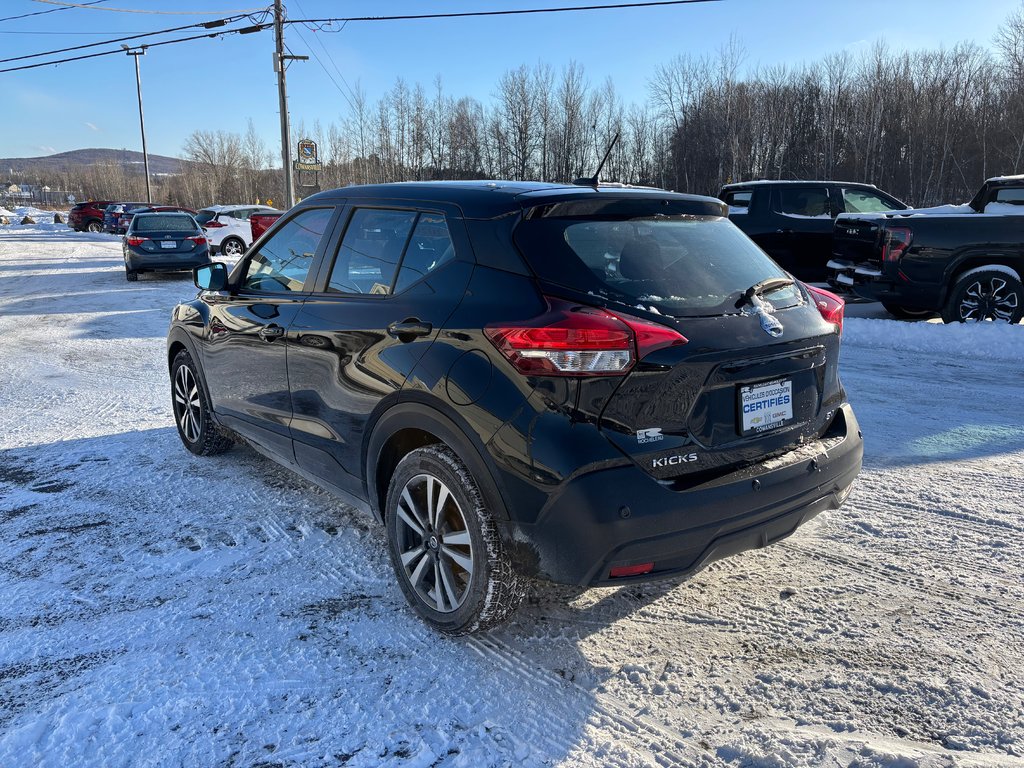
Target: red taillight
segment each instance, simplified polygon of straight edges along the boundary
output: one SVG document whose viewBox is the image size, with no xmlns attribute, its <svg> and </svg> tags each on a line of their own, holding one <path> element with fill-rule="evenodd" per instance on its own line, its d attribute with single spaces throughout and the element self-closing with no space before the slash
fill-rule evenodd
<svg viewBox="0 0 1024 768">
<path fill-rule="evenodd" d="M 654 567 L 654 562 L 625 566 L 619 566 L 611 568 L 609 574 L 609 578 L 616 578 L 643 575 L 651 572 Z"/>
<path fill-rule="evenodd" d="M 911 229 L 904 227 L 893 227 L 885 230 L 882 252 L 882 256 L 883 262 L 898 262 L 904 254 L 911 244 L 913 235 Z"/>
<path fill-rule="evenodd" d="M 685 337 L 669 328 L 628 316 L 618 316 L 602 309 L 574 304 L 560 299 L 546 298 L 548 308 L 545 313 L 524 323 L 488 325 L 484 330 L 486 336 L 519 372 L 530 375 L 576 376 L 614 375 L 628 371 L 636 360 L 657 349 L 686 342 Z"/>
<path fill-rule="evenodd" d="M 196 245 L 201 245 L 206 244 L 207 240 L 204 236 L 192 236 L 185 239 L 193 242 Z"/>
<path fill-rule="evenodd" d="M 130 246 L 139 246 L 146 241 L 150 239 L 148 238 L 135 236 L 127 237 L 127 244 Z"/>
<path fill-rule="evenodd" d="M 208 229 L 211 228 L 218 228 L 226 226 L 226 225 L 222 223 L 215 219 L 212 219 L 201 226 Z"/>
<path fill-rule="evenodd" d="M 804 286 L 811 296 L 820 313 L 825 320 L 838 326 L 838 331 L 842 332 L 845 302 L 842 298 L 826 290 L 805 285 Z"/>
</svg>

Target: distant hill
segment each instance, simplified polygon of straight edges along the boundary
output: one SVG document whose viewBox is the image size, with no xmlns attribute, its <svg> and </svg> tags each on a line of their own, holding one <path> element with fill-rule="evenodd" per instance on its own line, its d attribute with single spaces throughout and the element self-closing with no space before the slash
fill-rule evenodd
<svg viewBox="0 0 1024 768">
<path fill-rule="evenodd" d="M 88 148 L 59 153 L 47 156 L 28 158 L 0 158 L 0 176 L 6 176 L 10 169 L 16 173 L 31 169 L 40 169 L 58 171 L 72 167 L 111 163 L 121 164 L 127 169 L 138 169 L 141 173 L 143 166 L 143 156 L 141 152 L 101 148 Z M 149 154 L 150 173 L 154 174 L 173 174 L 181 171 L 186 161 L 161 155 Z"/>
</svg>

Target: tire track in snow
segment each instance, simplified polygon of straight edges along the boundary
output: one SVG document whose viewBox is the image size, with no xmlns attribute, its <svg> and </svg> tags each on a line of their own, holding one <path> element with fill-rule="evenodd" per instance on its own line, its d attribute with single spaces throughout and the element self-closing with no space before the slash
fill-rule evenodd
<svg viewBox="0 0 1024 768">
<path fill-rule="evenodd" d="M 973 611 L 966 605 L 980 603 L 1011 620 L 1017 625 L 1021 624 L 1019 605 L 1000 597 L 923 576 L 920 572 L 910 572 L 890 563 L 877 567 L 871 567 L 851 558 L 831 552 L 826 552 L 793 542 L 788 539 L 776 545 L 814 560 L 837 566 L 864 577 L 866 583 L 874 585 L 878 579 L 898 589 L 904 596 L 908 587 L 916 584 L 920 589 L 914 592 L 915 597 L 929 599 L 948 611 L 959 611 L 981 621 L 991 620 L 991 616 L 981 611 Z"/>
<path fill-rule="evenodd" d="M 637 713 L 607 696 L 589 691 L 581 686 L 529 661 L 518 651 L 492 635 L 468 637 L 467 643 L 482 656 L 502 665 L 509 673 L 528 684 L 552 691 L 551 697 L 560 703 L 563 714 L 555 715 L 564 729 L 572 719 L 563 713 L 573 708 L 564 701 L 564 694 L 569 693 L 573 701 L 593 711 L 586 720 L 604 735 L 627 744 L 632 743 L 640 753 L 648 752 L 657 765 L 669 768 L 673 766 L 705 765 L 710 755 L 704 752 L 698 752 L 686 742 L 688 737 Z M 527 727 L 541 733 L 550 728 L 549 723 L 538 718 Z M 554 714 L 546 707 L 541 716 L 546 719 Z M 638 739 L 646 740 L 646 747 L 635 746 Z M 561 749 L 571 745 L 555 742 Z"/>
</svg>

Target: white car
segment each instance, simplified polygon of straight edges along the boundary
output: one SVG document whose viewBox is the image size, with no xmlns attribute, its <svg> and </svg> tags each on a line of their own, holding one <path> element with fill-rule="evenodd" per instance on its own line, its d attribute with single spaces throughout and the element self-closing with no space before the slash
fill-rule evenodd
<svg viewBox="0 0 1024 768">
<path fill-rule="evenodd" d="M 274 208 L 263 205 L 215 205 L 203 209 L 194 217 L 206 232 L 212 253 L 220 252 L 226 257 L 233 259 L 239 258 L 253 242 L 249 218 L 255 212 L 276 212 Z"/>
</svg>

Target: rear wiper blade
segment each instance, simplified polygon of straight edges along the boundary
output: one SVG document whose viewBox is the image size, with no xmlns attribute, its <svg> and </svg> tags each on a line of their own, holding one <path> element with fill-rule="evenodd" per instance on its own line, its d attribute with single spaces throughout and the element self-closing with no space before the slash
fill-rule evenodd
<svg viewBox="0 0 1024 768">
<path fill-rule="evenodd" d="M 745 303 L 749 303 L 754 304 L 754 298 L 759 297 L 763 294 L 769 292 L 794 284 L 794 280 L 787 277 L 773 277 L 758 282 L 747 289 L 736 303 L 736 307 L 740 307 Z"/>
</svg>

